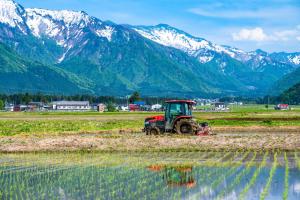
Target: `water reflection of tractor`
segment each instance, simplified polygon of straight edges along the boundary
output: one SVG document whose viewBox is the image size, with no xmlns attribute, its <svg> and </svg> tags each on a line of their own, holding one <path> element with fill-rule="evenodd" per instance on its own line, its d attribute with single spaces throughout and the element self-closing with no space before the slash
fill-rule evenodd
<svg viewBox="0 0 300 200">
<path fill-rule="evenodd" d="M 190 100 L 172 100 L 164 102 L 166 103 L 165 111 L 165 115 L 155 116 L 149 117 L 145 119 L 145 126 L 143 130 L 148 135 L 155 135 L 162 134 L 168 132 L 182 134 L 210 135 L 212 134 L 211 130 L 208 123 L 204 123 L 198 124 L 192 115 L 192 108 L 195 102 Z"/>
<path fill-rule="evenodd" d="M 179 186 L 183 186 L 188 188 L 192 188 L 196 186 L 196 181 L 193 176 L 193 168 L 190 166 L 178 166 L 170 167 L 159 165 L 153 165 L 147 168 L 149 169 L 149 170 L 157 172 L 163 172 L 163 178 L 166 182 L 168 186 L 172 186 L 176 187 Z"/>
</svg>

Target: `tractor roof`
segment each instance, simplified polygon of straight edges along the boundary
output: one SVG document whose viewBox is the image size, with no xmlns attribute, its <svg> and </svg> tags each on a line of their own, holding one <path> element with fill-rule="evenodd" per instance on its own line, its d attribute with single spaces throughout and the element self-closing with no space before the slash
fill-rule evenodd
<svg viewBox="0 0 300 200">
<path fill-rule="evenodd" d="M 169 100 L 165 102 L 168 103 L 183 103 L 192 104 L 196 104 L 196 102 L 191 100 Z"/>
</svg>

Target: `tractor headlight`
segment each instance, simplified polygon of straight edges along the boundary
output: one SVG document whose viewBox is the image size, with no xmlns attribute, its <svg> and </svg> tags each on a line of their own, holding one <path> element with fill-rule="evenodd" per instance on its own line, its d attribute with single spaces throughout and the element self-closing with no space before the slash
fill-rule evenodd
<svg viewBox="0 0 300 200">
<path fill-rule="evenodd" d="M 147 121 L 143 124 L 148 125 L 151 123 L 148 121 Z"/>
</svg>

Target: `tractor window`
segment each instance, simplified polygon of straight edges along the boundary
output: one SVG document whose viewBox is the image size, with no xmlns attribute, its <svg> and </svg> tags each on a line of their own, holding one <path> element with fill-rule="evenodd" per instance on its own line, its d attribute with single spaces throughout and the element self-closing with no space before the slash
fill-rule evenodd
<svg viewBox="0 0 300 200">
<path fill-rule="evenodd" d="M 192 114 L 192 105 L 190 104 L 185 104 L 186 115 L 191 116 Z"/>
<path fill-rule="evenodd" d="M 170 114 L 173 115 L 177 115 L 181 114 L 181 104 L 171 104 L 170 107 Z"/>
<path fill-rule="evenodd" d="M 176 104 L 174 103 L 170 105 L 170 114 L 174 116 L 177 115 L 190 115 L 190 113 L 189 108 L 187 104 L 182 103 Z"/>
</svg>

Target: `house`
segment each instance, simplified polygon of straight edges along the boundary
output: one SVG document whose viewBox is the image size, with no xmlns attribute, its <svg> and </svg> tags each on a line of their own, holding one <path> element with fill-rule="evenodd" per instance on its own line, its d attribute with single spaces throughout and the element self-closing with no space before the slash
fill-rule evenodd
<svg viewBox="0 0 300 200">
<path fill-rule="evenodd" d="M 213 109 L 217 111 L 225 111 L 229 110 L 229 109 L 225 103 L 221 102 L 216 102 L 212 104 L 214 107 Z"/>
<path fill-rule="evenodd" d="M 162 105 L 158 104 L 155 104 L 151 106 L 151 110 L 155 111 L 159 111 L 162 110 Z"/>
<path fill-rule="evenodd" d="M 140 111 L 140 106 L 135 104 L 129 104 L 129 111 Z"/>
<path fill-rule="evenodd" d="M 129 111 L 129 107 L 127 106 L 120 106 L 119 109 L 121 111 Z"/>
<path fill-rule="evenodd" d="M 13 108 L 13 112 L 20 112 L 27 111 L 28 110 L 28 106 L 24 105 L 15 105 Z"/>
<path fill-rule="evenodd" d="M 140 106 L 140 111 L 151 111 L 151 106 L 149 105 L 144 105 Z"/>
<path fill-rule="evenodd" d="M 44 110 L 44 104 L 41 102 L 30 102 L 27 107 L 28 107 L 28 111 L 39 111 Z"/>
<path fill-rule="evenodd" d="M 279 104 L 275 106 L 274 109 L 277 110 L 288 110 L 289 109 L 289 105 L 287 104 Z"/>
<path fill-rule="evenodd" d="M 87 111 L 91 109 L 91 107 L 88 101 L 55 101 L 57 102 L 52 102 L 52 106 L 53 110 L 62 111 Z"/>
<path fill-rule="evenodd" d="M 14 110 L 14 105 L 12 104 L 6 104 L 4 109 L 5 109 L 6 112 L 13 112 Z"/>
</svg>

